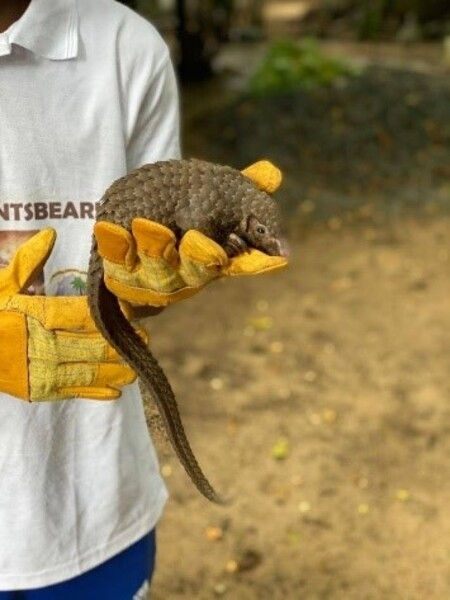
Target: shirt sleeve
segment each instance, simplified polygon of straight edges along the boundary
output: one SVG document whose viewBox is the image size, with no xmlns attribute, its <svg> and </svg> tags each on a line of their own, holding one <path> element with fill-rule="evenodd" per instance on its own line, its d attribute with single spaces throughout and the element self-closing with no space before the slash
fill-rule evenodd
<svg viewBox="0 0 450 600">
<path fill-rule="evenodd" d="M 145 75 L 145 69 L 141 67 L 134 88 L 129 90 L 127 111 L 128 115 L 127 140 L 127 167 L 128 171 L 138 167 L 143 164 L 180 157 L 180 117 L 178 84 L 168 50 L 166 47 L 162 60 L 154 71 Z"/>
</svg>

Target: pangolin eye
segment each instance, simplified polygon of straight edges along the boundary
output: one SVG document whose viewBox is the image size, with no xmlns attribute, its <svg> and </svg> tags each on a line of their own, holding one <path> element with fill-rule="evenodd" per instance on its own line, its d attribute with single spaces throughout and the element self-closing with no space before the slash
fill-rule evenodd
<svg viewBox="0 0 450 600">
<path fill-rule="evenodd" d="M 257 233 L 262 235 L 266 233 L 266 227 L 259 225 L 256 229 L 256 231 Z"/>
</svg>

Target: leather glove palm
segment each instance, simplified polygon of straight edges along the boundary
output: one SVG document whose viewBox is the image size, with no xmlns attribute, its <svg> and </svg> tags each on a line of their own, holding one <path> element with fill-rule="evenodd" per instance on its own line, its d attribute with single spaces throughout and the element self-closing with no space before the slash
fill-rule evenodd
<svg viewBox="0 0 450 600">
<path fill-rule="evenodd" d="M 119 397 L 121 387 L 132 382 L 135 378 L 134 372 L 120 360 L 117 354 L 106 342 L 97 330 L 90 316 L 86 297 L 51 297 L 26 295 L 22 292 L 27 289 L 41 270 L 53 248 L 56 234 L 51 228 L 40 232 L 19 247 L 10 264 L 0 271 L 0 390 L 22 399 L 32 401 L 58 400 L 73 397 L 85 397 L 95 399 L 113 399 Z"/>
</svg>

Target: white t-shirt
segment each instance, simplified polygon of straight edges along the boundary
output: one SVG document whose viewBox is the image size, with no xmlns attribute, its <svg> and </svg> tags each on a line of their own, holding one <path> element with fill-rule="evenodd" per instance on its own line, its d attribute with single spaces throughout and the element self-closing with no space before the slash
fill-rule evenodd
<svg viewBox="0 0 450 600">
<path fill-rule="evenodd" d="M 148 22 L 120 4 L 107 0 L 33 0 L 24 16 L 0 37 L 0 266 L 7 264 L 15 247 L 36 231 L 49 226 L 56 228 L 59 237 L 43 276 L 34 285 L 35 292 L 53 295 L 82 293 L 85 281 L 95 207 L 104 190 L 118 177 L 141 164 L 179 156 L 177 86 L 166 45 Z M 120 400 L 109 402 L 73 400 L 52 403 L 30 404 L 0 393 L 0 591 L 44 586 L 70 578 L 93 567 L 132 544 L 155 526 L 167 496 L 146 426 L 137 384 L 125 388 Z"/>
</svg>

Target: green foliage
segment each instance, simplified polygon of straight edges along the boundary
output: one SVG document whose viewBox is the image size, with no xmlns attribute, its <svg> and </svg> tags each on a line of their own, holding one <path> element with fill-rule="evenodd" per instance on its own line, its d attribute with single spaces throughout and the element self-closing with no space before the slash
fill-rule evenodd
<svg viewBox="0 0 450 600">
<path fill-rule="evenodd" d="M 370 39 L 377 39 L 379 36 L 383 26 L 383 22 L 388 13 L 388 9 L 392 7 L 392 0 L 365 0 L 362 7 L 361 15 L 358 26 L 358 37 L 365 40 Z"/>
<path fill-rule="evenodd" d="M 356 71 L 344 62 L 330 57 L 322 53 L 317 42 L 314 38 L 307 38 L 299 42 L 288 40 L 280 40 L 273 43 L 269 48 L 260 65 L 250 80 L 249 87 L 250 93 L 256 95 L 264 95 L 279 91 L 288 91 L 299 88 L 305 88 L 310 89 L 317 86 L 328 85 L 340 77 L 355 75 Z"/>
<path fill-rule="evenodd" d="M 443 21 L 450 18 L 450 5 L 449 0 L 354 0 L 354 5 L 359 11 L 359 16 L 357 24 L 357 32 L 359 39 L 378 39 L 384 35 L 392 33 L 392 26 L 396 31 L 408 16 L 413 15 L 421 25 L 431 23 L 431 29 L 445 28 Z"/>
</svg>

